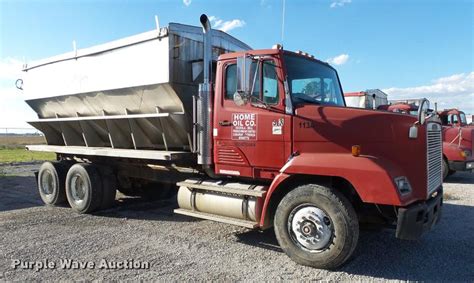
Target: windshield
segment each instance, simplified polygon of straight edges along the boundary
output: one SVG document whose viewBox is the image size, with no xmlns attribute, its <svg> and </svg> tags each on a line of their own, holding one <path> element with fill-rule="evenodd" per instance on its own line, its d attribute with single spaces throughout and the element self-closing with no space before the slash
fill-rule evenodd
<svg viewBox="0 0 474 283">
<path fill-rule="evenodd" d="M 332 105 L 345 106 L 337 75 L 335 71 L 330 67 L 318 62 L 293 55 L 285 54 L 284 57 L 287 73 L 287 77 L 293 104 L 307 103 L 327 105 Z"/>
<path fill-rule="evenodd" d="M 461 112 L 460 114 L 461 124 L 467 124 L 467 121 L 465 113 Z"/>
</svg>

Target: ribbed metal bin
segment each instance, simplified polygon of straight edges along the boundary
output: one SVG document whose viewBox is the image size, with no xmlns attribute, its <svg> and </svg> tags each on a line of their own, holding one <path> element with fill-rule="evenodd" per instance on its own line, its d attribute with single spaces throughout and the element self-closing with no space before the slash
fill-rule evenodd
<svg viewBox="0 0 474 283">
<path fill-rule="evenodd" d="M 203 37 L 202 28 L 173 23 L 169 26 L 87 49 L 79 50 L 30 64 L 25 67 L 23 88 L 29 105 L 38 115 L 39 120 L 28 122 L 33 126 L 45 134 L 48 145 L 131 149 L 189 151 L 192 147 L 192 121 L 193 97 L 198 91 L 198 85 L 203 79 Z M 249 46 L 221 31 L 212 30 L 213 60 L 223 53 L 250 49 Z"/>
</svg>

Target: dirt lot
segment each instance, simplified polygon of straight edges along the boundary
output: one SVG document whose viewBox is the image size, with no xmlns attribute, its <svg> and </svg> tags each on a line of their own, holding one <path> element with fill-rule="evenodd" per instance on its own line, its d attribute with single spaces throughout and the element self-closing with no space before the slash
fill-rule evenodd
<svg viewBox="0 0 474 283">
<path fill-rule="evenodd" d="M 442 220 L 435 230 L 415 242 L 396 240 L 393 230 L 371 231 L 361 231 L 359 243 L 353 260 L 337 271 L 333 272 L 300 266 L 294 263 L 279 249 L 273 231 L 261 233 L 223 224 L 198 220 L 173 214 L 174 200 L 156 201 L 119 197 L 115 208 L 92 215 L 79 215 L 64 207 L 44 207 L 38 195 L 34 182 L 33 172 L 39 167 L 37 163 L 13 165 L 0 165 L 0 280 L 59 280 L 63 279 L 86 280 L 124 280 L 128 279 L 195 280 L 205 279 L 218 280 L 369 280 L 376 279 L 474 281 L 474 174 L 458 173 L 448 179 L 445 185 L 446 198 Z M 102 259 L 112 262 L 133 260 L 137 263 L 149 263 L 149 269 L 118 270 L 98 268 Z M 11 265 L 14 260 L 35 262 L 47 260 L 56 264 L 56 268 L 38 270 L 13 269 Z M 64 269 L 59 267 L 61 258 L 96 263 L 95 268 Z"/>
</svg>

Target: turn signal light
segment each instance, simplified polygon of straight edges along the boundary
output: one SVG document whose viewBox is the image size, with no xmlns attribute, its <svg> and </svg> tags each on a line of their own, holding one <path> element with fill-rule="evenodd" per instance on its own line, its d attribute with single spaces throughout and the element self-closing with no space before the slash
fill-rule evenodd
<svg viewBox="0 0 474 283">
<path fill-rule="evenodd" d="M 360 154 L 361 149 L 360 145 L 353 145 L 352 148 L 352 155 L 356 157 L 358 157 Z"/>
<path fill-rule="evenodd" d="M 461 150 L 459 153 L 462 158 L 466 159 L 470 157 L 471 153 L 469 150 Z"/>
</svg>

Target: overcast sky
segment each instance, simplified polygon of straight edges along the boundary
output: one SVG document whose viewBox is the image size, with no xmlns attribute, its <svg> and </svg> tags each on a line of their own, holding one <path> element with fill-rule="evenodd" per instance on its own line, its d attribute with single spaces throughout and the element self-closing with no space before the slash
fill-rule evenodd
<svg viewBox="0 0 474 283">
<path fill-rule="evenodd" d="M 426 97 L 433 102 L 438 102 L 439 108 L 458 107 L 474 115 L 474 23 L 473 0 L 420 1 L 330 0 L 307 1 L 286 0 L 284 30 L 282 37 L 282 0 L 228 1 L 183 0 L 153 1 L 89 1 L 10 1 L 0 0 L 0 93 L 2 100 L 0 104 L 0 127 L 26 127 L 24 120 L 35 120 L 35 114 L 23 101 L 24 97 L 13 86 L 23 62 L 27 62 L 71 51 L 74 39 L 79 49 L 154 29 L 155 25 L 154 16 L 158 15 L 162 26 L 172 22 L 199 25 L 199 15 L 204 12 L 211 17 L 214 28 L 224 30 L 255 48 L 268 48 L 277 43 L 283 43 L 285 50 L 302 50 L 330 63 L 337 68 L 345 92 L 379 88 L 387 92 L 390 99 Z"/>
</svg>

